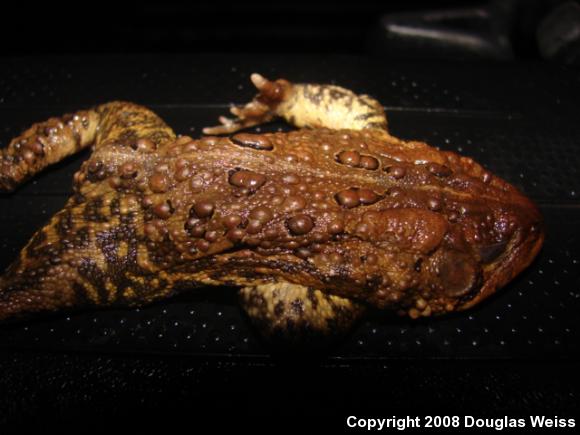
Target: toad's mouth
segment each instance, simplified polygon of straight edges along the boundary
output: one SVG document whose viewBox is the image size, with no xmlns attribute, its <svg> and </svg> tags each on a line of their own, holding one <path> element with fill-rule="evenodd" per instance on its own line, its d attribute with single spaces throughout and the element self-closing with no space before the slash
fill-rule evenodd
<svg viewBox="0 0 580 435">
<path fill-rule="evenodd" d="M 494 252 L 495 256 L 492 262 L 484 265 L 483 269 L 485 278 L 483 284 L 478 291 L 474 293 L 473 297 L 463 301 L 457 306 L 457 310 L 466 310 L 486 299 L 509 282 L 532 263 L 541 249 L 544 241 L 545 235 L 542 229 L 544 224 L 540 223 L 531 226 L 530 231 L 517 230 L 500 254 Z M 499 249 L 499 246 L 491 246 L 492 251 Z"/>
</svg>

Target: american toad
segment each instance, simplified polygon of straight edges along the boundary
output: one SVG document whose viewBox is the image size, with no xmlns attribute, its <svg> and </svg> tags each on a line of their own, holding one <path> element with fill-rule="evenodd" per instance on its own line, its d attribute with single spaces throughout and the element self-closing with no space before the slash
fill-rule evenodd
<svg viewBox="0 0 580 435">
<path fill-rule="evenodd" d="M 203 129 L 208 136 L 197 139 L 176 135 L 157 115 L 145 108 L 128 102 L 113 102 L 37 124 L 12 141 L 2 153 L 0 163 L 0 188 L 9 191 L 47 166 L 91 145 L 94 152 L 74 176 L 74 194 L 46 226 L 38 231 L 0 279 L 0 320 L 36 313 L 84 307 L 139 306 L 208 284 L 238 287 L 242 306 L 266 335 L 310 330 L 327 333 L 345 330 L 369 307 L 392 310 L 415 318 L 467 309 L 489 296 L 529 265 L 543 244 L 543 221 L 536 207 L 516 189 L 469 158 L 432 148 L 421 142 L 401 140 L 390 135 L 383 107 L 373 98 L 331 85 L 293 84 L 285 80 L 269 81 L 255 73 L 251 79 L 260 92 L 251 103 L 230 109 L 236 118 L 220 118 L 221 126 Z M 252 134 L 235 132 L 276 118 L 281 117 L 300 129 L 287 133 Z"/>
</svg>

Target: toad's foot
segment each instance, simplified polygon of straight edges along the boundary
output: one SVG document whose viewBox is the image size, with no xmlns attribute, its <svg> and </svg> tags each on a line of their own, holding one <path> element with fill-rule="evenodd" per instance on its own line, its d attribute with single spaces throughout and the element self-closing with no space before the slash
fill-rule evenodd
<svg viewBox="0 0 580 435">
<path fill-rule="evenodd" d="M 285 94 L 291 86 L 286 80 L 269 81 L 259 74 L 255 73 L 251 75 L 251 80 L 259 92 L 252 101 L 243 106 L 231 106 L 230 111 L 235 117 L 234 119 L 223 116 L 219 118 L 221 125 L 212 127 L 207 127 L 203 129 L 204 134 L 225 134 L 232 133 L 239 130 L 268 122 L 278 116 L 276 110 L 278 105 L 284 98 Z"/>
</svg>

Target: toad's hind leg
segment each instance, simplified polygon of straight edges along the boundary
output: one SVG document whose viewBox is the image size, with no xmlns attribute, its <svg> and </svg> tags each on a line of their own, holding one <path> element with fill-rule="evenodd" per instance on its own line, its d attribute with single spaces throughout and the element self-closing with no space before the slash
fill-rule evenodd
<svg viewBox="0 0 580 435">
<path fill-rule="evenodd" d="M 91 165 L 85 163 L 75 177 L 77 194 L 70 198 L 63 209 L 54 215 L 46 225 L 37 231 L 15 260 L 0 277 L 0 321 L 26 317 L 31 314 L 92 306 L 122 306 L 148 303 L 171 294 L 173 290 L 170 280 L 163 277 L 163 272 L 154 261 L 149 261 L 149 250 L 145 240 L 142 207 L 133 195 L 117 191 L 104 179 L 100 182 L 99 171 L 90 177 Z M 13 187 L 43 168 L 92 143 L 95 149 L 92 159 L 100 164 L 95 168 L 118 168 L 122 161 L 151 158 L 151 153 L 141 148 L 154 149 L 175 137 L 173 133 L 152 111 L 130 103 L 113 102 L 102 105 L 90 111 L 77 113 L 70 118 L 53 119 L 34 126 L 12 142 L 10 147 L 4 151 L 1 172 L 3 187 Z M 21 146 L 39 140 L 40 151 L 30 163 L 22 160 L 22 152 L 31 148 Z M 14 158 L 6 163 L 6 156 L 20 156 L 21 160 Z M 44 129 L 56 129 L 52 133 Z"/>
<path fill-rule="evenodd" d="M 226 134 L 273 120 L 277 117 L 281 117 L 291 124 L 300 127 L 361 130 L 366 129 L 374 129 L 387 133 L 387 120 L 383 107 L 378 101 L 367 95 L 358 95 L 349 90 L 338 86 L 317 84 L 294 84 L 282 79 L 270 81 L 255 73 L 250 77 L 259 92 L 252 101 L 241 107 L 232 107 L 231 111 L 235 118 L 220 117 L 221 125 L 204 129 L 204 134 Z"/>
<path fill-rule="evenodd" d="M 361 318 L 365 310 L 364 306 L 354 301 L 300 285 L 286 282 L 278 282 L 242 288 L 239 293 L 241 305 L 261 334 L 267 338 L 281 339 L 286 342 L 300 344 L 323 337 L 339 337 L 350 330 L 356 321 Z"/>
<path fill-rule="evenodd" d="M 7 148 L 0 150 L 0 191 L 12 191 L 19 185 L 47 167 L 91 145 L 95 148 L 114 141 L 130 144 L 134 143 L 139 139 L 149 139 L 154 146 L 175 138 L 174 133 L 158 116 L 145 107 L 125 102 L 110 102 L 91 109 L 65 115 L 34 124 L 19 136 L 13 139 Z"/>
</svg>

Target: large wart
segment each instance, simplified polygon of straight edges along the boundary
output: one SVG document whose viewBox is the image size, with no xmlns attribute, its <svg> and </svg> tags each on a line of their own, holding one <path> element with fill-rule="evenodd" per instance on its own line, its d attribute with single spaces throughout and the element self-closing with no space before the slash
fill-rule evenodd
<svg viewBox="0 0 580 435">
<path fill-rule="evenodd" d="M 0 280 L 0 319 L 89 306 L 138 306 L 205 285 L 226 285 L 239 288 L 241 305 L 265 334 L 301 336 L 300 331 L 332 332 L 346 331 L 369 308 L 394 310 L 414 318 L 470 308 L 507 283 L 533 260 L 543 241 L 542 220 L 535 206 L 512 186 L 487 171 L 470 158 L 434 149 L 423 143 L 398 139 L 388 133 L 385 112 L 377 101 L 336 86 L 269 81 L 256 74 L 251 77 L 259 92 L 251 103 L 231 109 L 234 118 L 220 117 L 221 125 L 203 130 L 208 136 L 197 139 L 178 136 L 151 110 L 129 103 L 115 102 L 38 124 L 14 139 L 0 157 L 0 187 L 10 191 L 45 167 L 89 145 L 94 152 L 74 177 L 74 194 L 63 209 L 38 231 Z M 301 129 L 287 133 L 254 134 L 237 131 L 281 116 Z"/>
</svg>

